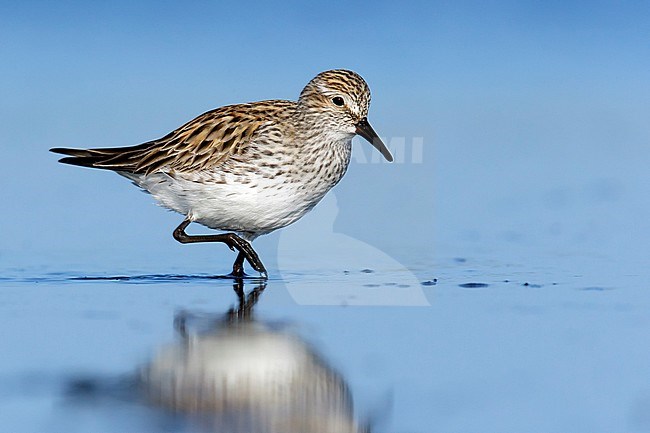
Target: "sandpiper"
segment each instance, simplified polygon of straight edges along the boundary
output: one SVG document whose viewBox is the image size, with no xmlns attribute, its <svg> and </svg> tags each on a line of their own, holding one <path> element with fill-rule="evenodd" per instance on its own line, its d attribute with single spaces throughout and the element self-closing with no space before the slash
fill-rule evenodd
<svg viewBox="0 0 650 433">
<path fill-rule="evenodd" d="M 371 143 L 390 162 L 392 157 L 388 149 L 368 122 L 367 117 L 370 101 L 370 90 L 364 79 L 355 72 L 339 69 L 321 72 L 304 87 L 297 101 L 271 100 L 225 106 L 206 112 L 159 139 L 131 147 L 86 149 L 52 148 L 52 152 L 69 156 L 58 160 L 67 164 L 111 170 L 129 179 L 153 196 L 160 205 L 184 215 L 185 219 L 173 232 L 174 238 L 180 243 L 221 242 L 238 251 L 231 276 L 244 277 L 244 259 L 265 278 L 267 270 L 250 244 L 255 238 L 291 224 L 310 211 L 345 174 L 350 160 L 352 138 L 357 134 Z M 184 229 L 194 222 L 225 233 L 212 235 L 187 235 Z"/>
</svg>

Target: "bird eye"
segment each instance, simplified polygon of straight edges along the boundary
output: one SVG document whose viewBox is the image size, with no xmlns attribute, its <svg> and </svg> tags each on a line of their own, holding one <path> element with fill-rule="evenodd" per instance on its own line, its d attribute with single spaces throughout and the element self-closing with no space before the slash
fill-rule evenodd
<svg viewBox="0 0 650 433">
<path fill-rule="evenodd" d="M 343 106 L 344 104 L 344 100 L 342 97 L 338 96 L 337 96 L 333 98 L 332 97 L 332 101 L 335 105 L 339 106 Z"/>
</svg>

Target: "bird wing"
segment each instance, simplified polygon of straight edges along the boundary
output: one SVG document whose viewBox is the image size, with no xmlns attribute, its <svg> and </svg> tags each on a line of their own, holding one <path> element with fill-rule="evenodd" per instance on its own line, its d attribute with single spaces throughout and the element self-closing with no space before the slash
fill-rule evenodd
<svg viewBox="0 0 650 433">
<path fill-rule="evenodd" d="M 163 137 L 137 146 L 116 148 L 78 149 L 54 148 L 52 152 L 69 155 L 59 161 L 70 164 L 141 174 L 148 174 L 156 172 L 178 172 L 199 171 L 216 166 L 234 155 L 241 154 L 250 144 L 260 128 L 274 122 L 272 112 L 278 109 L 287 108 L 293 103 L 286 101 L 264 101 L 267 103 L 242 104 L 226 106 L 204 113 Z"/>
</svg>

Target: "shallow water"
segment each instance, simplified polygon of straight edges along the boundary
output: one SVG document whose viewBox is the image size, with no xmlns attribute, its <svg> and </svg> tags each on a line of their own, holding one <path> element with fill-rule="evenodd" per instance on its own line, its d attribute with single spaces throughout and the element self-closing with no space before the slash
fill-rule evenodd
<svg viewBox="0 0 650 433">
<path fill-rule="evenodd" d="M 341 383 L 324 391 L 330 399 L 312 406 L 322 409 L 309 424 L 272 430 L 273 421 L 288 414 L 274 409 L 280 403 L 272 399 L 243 409 L 224 397 L 219 410 L 189 410 L 177 401 L 205 401 L 207 391 L 191 387 L 170 403 L 151 398 L 147 384 L 142 384 L 142 370 L 154 364 L 166 347 L 183 347 L 184 337 L 196 343 L 244 319 L 237 315 L 238 296 L 232 280 L 199 275 L 132 275 L 98 276 L 62 273 L 5 278 L 2 283 L 0 311 L 5 319 L 0 366 L 2 424 L 14 432 L 62 431 L 71 432 L 156 431 L 326 431 L 323 413 L 331 420 L 344 413 L 347 429 L 400 432 L 454 431 L 553 432 L 647 431 L 650 427 L 650 353 L 647 349 L 650 303 L 645 278 L 633 274 L 604 280 L 597 285 L 581 271 L 547 269 L 541 265 L 526 267 L 497 261 L 457 257 L 432 261 L 433 267 L 410 267 L 420 286 L 403 288 L 410 302 L 391 304 L 393 297 L 381 299 L 384 287 L 396 290 L 404 272 L 378 268 L 329 270 L 270 279 L 265 286 L 255 279 L 244 280 L 241 290 L 258 294 L 257 303 L 245 314 L 261 328 L 294 341 L 299 349 L 266 349 L 257 354 L 235 355 L 241 349 L 218 346 L 205 365 L 217 364 L 222 377 L 240 377 L 248 358 L 269 364 L 280 352 L 283 368 L 298 369 L 299 384 L 309 383 L 309 374 L 295 366 L 295 351 L 308 351 Z M 185 337 L 179 334 L 179 314 L 196 318 Z M 166 363 L 185 379 L 190 374 L 177 363 L 189 354 Z M 271 379 L 282 384 L 286 373 L 270 369 Z M 339 401 L 347 392 L 354 403 L 349 407 Z M 209 366 L 198 369 L 209 377 Z M 253 343 L 241 345 L 250 350 L 257 346 Z M 341 426 L 330 431 L 347 431 Z"/>
</svg>

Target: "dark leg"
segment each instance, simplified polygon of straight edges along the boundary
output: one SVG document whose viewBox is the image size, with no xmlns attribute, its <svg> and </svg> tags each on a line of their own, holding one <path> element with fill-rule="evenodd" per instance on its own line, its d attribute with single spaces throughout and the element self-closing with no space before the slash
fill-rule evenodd
<svg viewBox="0 0 650 433">
<path fill-rule="evenodd" d="M 237 269 L 243 274 L 243 260 L 246 259 L 255 270 L 266 276 L 266 270 L 257 254 L 252 247 L 250 243 L 233 233 L 229 233 L 213 235 L 187 235 L 184 230 L 192 221 L 185 220 L 174 230 L 173 235 L 176 240 L 181 243 L 221 242 L 226 244 L 232 251 L 237 250 L 239 254 L 233 266 L 233 275 Z"/>
<path fill-rule="evenodd" d="M 244 269 L 244 261 L 246 257 L 244 253 L 240 252 L 239 252 L 237 257 L 233 265 L 233 269 L 231 275 L 234 277 L 241 278 L 245 276 Z"/>
</svg>

